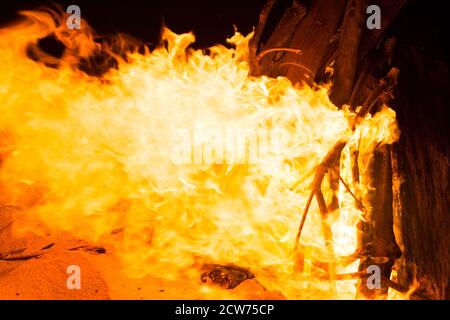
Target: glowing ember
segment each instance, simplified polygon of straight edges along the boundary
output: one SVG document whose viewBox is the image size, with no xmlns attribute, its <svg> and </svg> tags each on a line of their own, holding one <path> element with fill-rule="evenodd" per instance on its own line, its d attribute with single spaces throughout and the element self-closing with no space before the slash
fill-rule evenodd
<svg viewBox="0 0 450 320">
<path fill-rule="evenodd" d="M 336 273 L 356 271 L 357 261 L 346 267 L 339 264 L 339 258 L 353 253 L 356 248 L 356 224 L 363 213 L 355 207 L 355 200 L 341 182 L 339 188 L 339 207 L 323 222 L 317 204 L 313 201 L 301 239 L 301 254 L 293 251 L 300 216 L 308 198 L 315 169 L 332 146 L 341 138 L 359 146 L 363 177 L 365 160 L 377 144 L 394 142 L 398 137 L 394 112 L 386 107 L 373 118 L 369 116 L 353 133 L 348 122 L 354 115 L 350 111 L 339 110 L 329 101 L 326 88 L 295 87 L 285 78 L 248 78 L 247 47 L 249 37 L 237 33 L 228 41 L 236 47 L 212 46 L 208 53 L 188 47 L 195 40 L 192 34 L 177 35 L 166 28 L 161 34 L 165 45 L 144 54 L 130 53 L 125 61 L 118 57 L 119 65 L 100 78 L 86 75 L 76 67 L 80 59 L 98 50 L 91 29 L 69 32 L 44 12 L 25 12 L 26 18 L 19 24 L 0 30 L 0 135 L 0 154 L 3 160 L 0 172 L 0 204 L 19 207 L 22 218 L 16 222 L 16 230 L 67 232 L 90 242 L 109 243 L 122 259 L 127 274 L 134 277 L 152 274 L 173 279 L 190 276 L 199 277 L 201 267 L 206 264 L 234 265 L 250 270 L 266 288 L 280 291 L 286 298 L 354 298 L 354 281 L 329 281 L 326 275 L 329 269 L 316 266 L 331 265 Z M 27 57 L 27 46 L 52 33 L 69 48 L 54 69 Z M 364 194 L 365 186 L 353 186 L 348 147 L 341 156 L 340 175 L 350 188 Z M 331 225 L 332 247 L 325 245 L 323 223 Z M 332 201 L 329 181 L 325 180 L 322 190 L 327 201 Z"/>
</svg>

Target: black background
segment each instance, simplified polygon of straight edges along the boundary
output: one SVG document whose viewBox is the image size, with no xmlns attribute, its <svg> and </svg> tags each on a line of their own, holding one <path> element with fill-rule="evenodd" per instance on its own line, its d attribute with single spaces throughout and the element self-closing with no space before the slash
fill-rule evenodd
<svg viewBox="0 0 450 320">
<path fill-rule="evenodd" d="M 230 0 L 224 1 L 214 0 L 110 0 L 65 0 L 52 2 L 61 6 L 65 11 L 68 6 L 74 4 L 81 7 L 81 16 L 100 34 L 113 34 L 119 32 L 127 33 L 146 42 L 154 44 L 158 42 L 160 29 L 163 22 L 172 30 L 178 33 L 192 31 L 196 34 L 197 44 L 202 47 L 225 42 L 226 38 L 234 34 L 234 25 L 236 25 L 239 31 L 244 34 L 251 32 L 253 27 L 257 24 L 259 14 L 266 0 Z M 27 10 L 39 8 L 39 6 L 48 6 L 51 2 L 40 0 L 0 0 L 0 25 L 4 25 L 18 17 L 18 10 Z"/>
<path fill-rule="evenodd" d="M 231 300 L 225 301 L 172 301 L 163 301 L 35 301 L 18 301 L 0 302 L 1 310 L 11 310 L 16 318 L 41 316 L 47 318 L 64 319 L 68 318 L 79 319 L 126 319 L 161 320 L 220 319 L 224 320 L 235 319 L 253 319 L 257 320 L 290 319 L 306 320 L 314 318 L 327 319 L 369 319 L 373 318 L 380 319 L 406 319 L 423 314 L 430 318 L 430 312 L 436 315 L 446 315 L 449 305 L 448 301 L 305 301 L 235 301 Z M 203 306 L 216 307 L 221 304 L 229 305 L 234 304 L 254 304 L 258 305 L 271 304 L 275 306 L 275 310 L 269 315 L 221 315 L 217 313 L 209 313 L 206 318 L 201 315 L 193 316 L 181 316 L 175 314 L 175 308 L 180 306 L 184 303 L 191 306 Z"/>
</svg>

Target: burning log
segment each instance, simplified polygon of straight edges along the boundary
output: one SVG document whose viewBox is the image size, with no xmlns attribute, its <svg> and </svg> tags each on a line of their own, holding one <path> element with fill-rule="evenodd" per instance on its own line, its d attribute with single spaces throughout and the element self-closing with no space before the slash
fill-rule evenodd
<svg viewBox="0 0 450 320">
<path fill-rule="evenodd" d="M 364 216 L 359 225 L 362 235 L 360 247 L 363 248 L 363 252 L 360 256 L 360 261 L 359 270 L 365 270 L 372 265 L 376 265 L 380 267 L 382 275 L 389 280 L 391 273 L 391 269 L 396 259 L 400 258 L 400 252 L 395 240 L 393 232 L 392 197 L 392 180 L 390 158 L 390 147 L 387 145 L 379 148 L 374 154 L 368 165 L 369 175 L 367 175 L 368 181 L 361 181 L 368 186 L 368 194 L 365 196 L 366 208 Z M 369 289 L 365 281 L 361 281 L 359 288 L 359 293 L 368 298 L 373 298 L 387 295 L 387 285 L 377 290 Z"/>
</svg>

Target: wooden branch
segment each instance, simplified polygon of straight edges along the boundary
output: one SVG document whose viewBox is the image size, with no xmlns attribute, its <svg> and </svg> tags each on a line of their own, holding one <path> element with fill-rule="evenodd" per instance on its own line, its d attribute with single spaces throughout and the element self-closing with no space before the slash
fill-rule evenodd
<svg viewBox="0 0 450 320">
<path fill-rule="evenodd" d="M 294 250 L 297 251 L 299 242 L 306 218 L 310 206 L 313 198 L 317 190 L 321 185 L 325 173 L 323 167 L 319 166 L 318 170 L 317 168 L 316 174 L 314 178 L 311 191 L 304 209 L 296 237 Z"/>
<path fill-rule="evenodd" d="M 279 68 L 282 68 L 284 66 L 294 66 L 302 69 L 307 72 L 308 72 L 308 78 L 312 79 L 312 78 L 314 75 L 312 71 L 308 68 L 300 63 L 292 62 L 286 62 L 279 65 Z"/>
<path fill-rule="evenodd" d="M 390 69 L 390 70 L 385 78 L 380 80 L 379 86 L 374 90 L 366 100 L 354 119 L 351 125 L 353 130 L 354 130 L 356 124 L 360 123 L 365 117 L 369 113 L 370 113 L 373 108 L 380 98 L 385 94 L 390 92 L 397 84 L 400 70 L 394 67 Z"/>
<path fill-rule="evenodd" d="M 329 178 L 330 188 L 332 193 L 332 197 L 330 202 L 328 206 L 328 211 L 332 212 L 339 209 L 339 196 L 338 198 L 339 190 L 339 185 L 340 167 L 339 162 L 329 173 Z"/>
<path fill-rule="evenodd" d="M 327 219 L 329 213 L 321 188 L 319 187 L 315 194 L 319 207 L 321 214 L 322 229 L 324 236 L 326 249 L 330 257 L 335 257 L 332 241 L 332 231 Z M 327 263 L 328 278 L 330 281 L 331 294 L 332 292 L 333 296 L 336 292 L 336 286 L 334 282 L 336 273 L 336 264 L 333 258 L 333 261 Z"/>
<path fill-rule="evenodd" d="M 326 223 L 326 219 L 328 215 L 328 210 L 324 196 L 320 187 L 317 191 L 315 194 L 316 199 L 318 203 L 319 209 L 321 213 L 322 221 L 322 227 L 324 235 L 325 243 L 327 247 L 331 246 L 332 240 L 332 234 L 331 229 L 327 222 Z"/>
<path fill-rule="evenodd" d="M 259 54 L 257 55 L 256 59 L 259 64 L 261 61 L 267 54 L 275 52 L 291 52 L 298 55 L 302 54 L 302 50 L 293 48 L 279 47 L 275 48 L 272 48 L 264 50 Z"/>
<path fill-rule="evenodd" d="M 295 243 L 295 250 L 297 250 L 298 245 L 304 225 L 308 211 L 312 201 L 312 199 L 320 187 L 325 174 L 327 170 L 333 167 L 333 166 L 339 158 L 341 152 L 347 143 L 347 141 L 339 140 L 328 153 L 317 169 L 313 182 L 311 192 L 306 204 L 298 230 Z"/>
<path fill-rule="evenodd" d="M 358 208 L 361 208 L 362 212 L 363 211 L 366 209 L 361 201 L 355 194 L 343 179 L 339 174 L 339 179 L 346 189 L 351 195 L 354 199 Z"/>
</svg>

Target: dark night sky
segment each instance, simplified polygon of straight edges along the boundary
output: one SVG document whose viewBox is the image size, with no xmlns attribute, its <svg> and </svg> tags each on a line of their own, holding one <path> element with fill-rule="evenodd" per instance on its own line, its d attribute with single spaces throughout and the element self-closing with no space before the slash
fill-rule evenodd
<svg viewBox="0 0 450 320">
<path fill-rule="evenodd" d="M 197 37 L 197 43 L 202 46 L 208 46 L 218 42 L 224 43 L 225 39 L 234 33 L 233 25 L 237 26 L 239 31 L 245 34 L 251 31 L 253 26 L 257 24 L 259 13 L 265 0 L 134 0 L 94 0 L 64 0 L 52 2 L 63 5 L 64 10 L 68 5 L 75 4 L 80 6 L 82 16 L 99 34 L 122 32 L 132 35 L 145 41 L 153 43 L 157 42 L 160 28 L 163 20 L 169 28 L 179 33 L 193 30 Z M 36 8 L 41 5 L 48 5 L 50 1 L 36 0 L 1 0 L 0 23 L 3 24 L 14 18 L 15 14 L 19 10 Z"/>
</svg>

